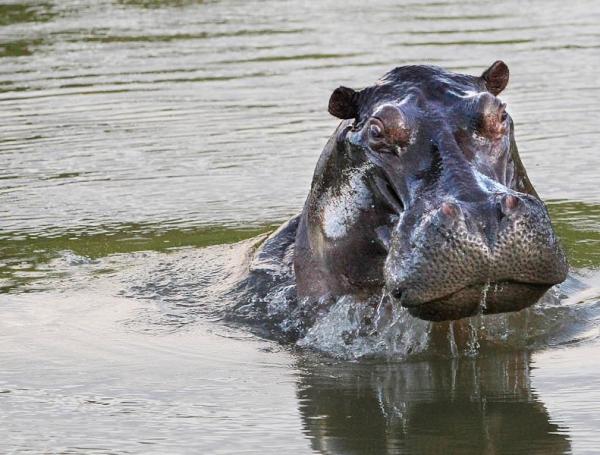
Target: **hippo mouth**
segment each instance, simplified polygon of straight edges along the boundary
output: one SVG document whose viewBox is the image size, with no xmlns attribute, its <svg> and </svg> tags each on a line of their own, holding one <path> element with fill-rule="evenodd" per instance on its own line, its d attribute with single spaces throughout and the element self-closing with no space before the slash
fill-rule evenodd
<svg viewBox="0 0 600 455">
<path fill-rule="evenodd" d="M 511 281 L 500 281 L 493 283 L 478 283 L 467 286 L 455 292 L 440 298 L 427 302 L 416 304 L 401 302 L 408 310 L 411 315 L 424 320 L 435 321 L 454 320 L 472 316 L 478 314 L 490 314 L 519 311 L 530 306 L 539 300 L 553 284 L 539 284 Z"/>
</svg>

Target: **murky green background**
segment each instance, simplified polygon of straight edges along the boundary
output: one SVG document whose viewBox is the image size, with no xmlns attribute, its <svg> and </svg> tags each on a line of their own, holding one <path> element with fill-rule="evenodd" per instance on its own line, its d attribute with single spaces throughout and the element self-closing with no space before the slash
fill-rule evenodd
<svg viewBox="0 0 600 455">
<path fill-rule="evenodd" d="M 98 1 L 0 1 L 0 452 L 103 453 L 567 453 L 594 453 L 600 446 L 600 350 L 598 324 L 600 292 L 600 210 L 599 174 L 600 6 L 595 0 L 506 1 L 313 2 L 144 0 Z M 176 272 L 191 284 L 178 288 L 180 306 L 192 306 L 212 293 L 194 281 L 220 275 L 227 266 L 222 247 L 198 253 L 193 247 L 228 244 L 263 232 L 300 210 L 319 152 L 338 122 L 325 111 L 330 92 L 339 85 L 367 86 L 395 65 L 433 63 L 453 70 L 478 74 L 497 58 L 508 62 L 512 79 L 503 97 L 514 119 L 521 156 L 540 195 L 547 201 L 555 226 L 570 256 L 573 282 L 561 291 L 579 317 L 564 322 L 566 337 L 534 352 L 505 349 L 466 357 L 397 363 L 385 361 L 340 362 L 293 351 L 198 316 L 190 324 L 184 312 L 172 312 L 159 290 Z M 205 265 L 199 274 L 187 273 L 191 263 Z M 181 269 L 165 267 L 181 256 Z"/>
</svg>

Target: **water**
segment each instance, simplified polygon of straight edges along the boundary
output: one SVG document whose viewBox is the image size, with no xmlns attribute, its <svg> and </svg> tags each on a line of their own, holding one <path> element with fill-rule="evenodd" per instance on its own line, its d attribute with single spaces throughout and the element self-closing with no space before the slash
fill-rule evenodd
<svg viewBox="0 0 600 455">
<path fill-rule="evenodd" d="M 600 445 L 600 340 L 600 195 L 598 191 L 598 92 L 600 88 L 600 9 L 595 1 L 465 2 L 284 2 L 160 0 L 82 1 L 22 1 L 0 2 L 0 363 L 0 451 L 12 453 L 362 453 L 595 453 Z M 377 314 L 361 315 L 344 299 L 299 342 L 309 350 L 267 340 L 253 328 L 224 321 L 228 292 L 246 262 L 250 243 L 231 244 L 266 232 L 300 210 L 319 152 L 338 122 L 325 112 L 329 94 L 337 85 L 367 86 L 396 64 L 430 63 L 477 75 L 497 58 L 507 61 L 512 79 L 502 97 L 515 121 L 520 154 L 539 193 L 546 201 L 573 268 L 568 280 L 534 308 L 515 315 L 484 317 L 432 326 L 381 305 Z M 276 315 L 285 309 L 286 289 L 278 289 L 269 309 Z M 361 321 L 366 316 L 378 321 L 378 333 L 361 333 Z"/>
</svg>

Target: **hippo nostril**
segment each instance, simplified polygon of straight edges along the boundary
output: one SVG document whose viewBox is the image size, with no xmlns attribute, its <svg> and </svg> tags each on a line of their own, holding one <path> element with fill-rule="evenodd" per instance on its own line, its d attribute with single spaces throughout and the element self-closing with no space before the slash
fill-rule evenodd
<svg viewBox="0 0 600 455">
<path fill-rule="evenodd" d="M 503 201 L 503 205 L 506 210 L 511 211 L 515 210 L 519 205 L 519 198 L 513 195 L 508 195 L 504 197 Z"/>
<path fill-rule="evenodd" d="M 449 217 L 453 218 L 457 217 L 459 213 L 459 209 L 455 204 L 448 202 L 443 202 L 441 205 L 440 209 L 443 214 Z"/>
<path fill-rule="evenodd" d="M 391 290 L 391 294 L 395 299 L 400 300 L 404 292 L 404 288 L 400 287 L 397 287 Z"/>
</svg>

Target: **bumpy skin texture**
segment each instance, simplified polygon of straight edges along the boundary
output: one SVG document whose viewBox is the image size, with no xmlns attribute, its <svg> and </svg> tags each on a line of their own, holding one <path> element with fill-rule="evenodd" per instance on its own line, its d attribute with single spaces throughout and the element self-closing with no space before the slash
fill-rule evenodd
<svg viewBox="0 0 600 455">
<path fill-rule="evenodd" d="M 340 86 L 332 95 L 329 105 L 331 113 L 344 119 L 327 144 L 317 164 L 310 192 L 300 218 L 295 240 L 294 269 L 299 297 L 323 298 L 349 294 L 370 296 L 387 290 L 415 316 L 431 320 L 457 319 L 481 312 L 490 313 L 519 310 L 532 304 L 550 287 L 564 280 L 568 269 L 566 259 L 553 230 L 546 208 L 537 195 L 518 156 L 512 121 L 498 95 L 508 83 L 508 67 L 497 61 L 479 77 L 452 73 L 433 66 L 407 66 L 394 69 L 374 85 L 358 91 Z"/>
</svg>

